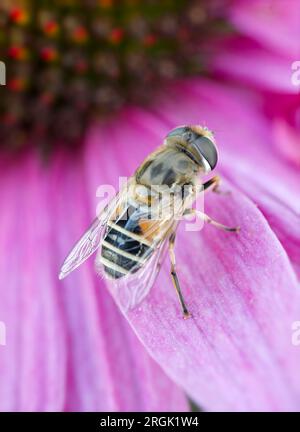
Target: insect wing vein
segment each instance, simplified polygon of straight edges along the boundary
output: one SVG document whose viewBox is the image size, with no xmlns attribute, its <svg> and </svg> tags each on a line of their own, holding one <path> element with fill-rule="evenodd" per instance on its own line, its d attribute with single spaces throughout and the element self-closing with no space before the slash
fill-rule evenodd
<svg viewBox="0 0 300 432">
<path fill-rule="evenodd" d="M 59 274 L 59 279 L 63 279 L 70 273 L 79 266 L 97 250 L 100 246 L 105 226 L 115 210 L 122 196 L 120 191 L 115 197 L 102 211 L 99 215 L 95 218 L 90 227 L 83 235 L 75 245 L 64 261 Z"/>
</svg>

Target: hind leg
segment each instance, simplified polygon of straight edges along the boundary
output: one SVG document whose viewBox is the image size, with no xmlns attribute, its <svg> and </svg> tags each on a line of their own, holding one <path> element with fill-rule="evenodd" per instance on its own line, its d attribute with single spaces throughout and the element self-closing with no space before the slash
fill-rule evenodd
<svg viewBox="0 0 300 432">
<path fill-rule="evenodd" d="M 176 269 L 176 260 L 174 248 L 175 246 L 175 240 L 176 234 L 172 233 L 169 239 L 169 250 L 171 265 L 171 275 L 172 281 L 176 291 L 182 310 L 184 319 L 187 319 L 191 317 L 184 300 L 177 274 Z"/>
</svg>

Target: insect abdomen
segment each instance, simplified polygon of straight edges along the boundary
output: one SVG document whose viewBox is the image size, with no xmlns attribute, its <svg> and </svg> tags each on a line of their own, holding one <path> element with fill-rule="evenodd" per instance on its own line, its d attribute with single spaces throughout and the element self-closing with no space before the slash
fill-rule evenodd
<svg viewBox="0 0 300 432">
<path fill-rule="evenodd" d="M 119 219 L 115 221 L 108 222 L 107 231 L 102 241 L 101 257 L 100 259 L 104 267 L 105 272 L 112 278 L 117 279 L 122 277 L 129 273 L 132 273 L 138 270 L 150 256 L 152 252 L 151 245 L 143 236 L 139 224 L 139 218 L 137 212 L 134 208 L 130 217 L 126 220 Z"/>
</svg>

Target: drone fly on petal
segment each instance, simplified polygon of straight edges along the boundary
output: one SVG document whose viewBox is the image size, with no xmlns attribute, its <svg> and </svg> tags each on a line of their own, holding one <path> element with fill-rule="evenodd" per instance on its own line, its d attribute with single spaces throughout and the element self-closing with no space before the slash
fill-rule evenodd
<svg viewBox="0 0 300 432">
<path fill-rule="evenodd" d="M 118 287 L 123 306 L 127 309 L 133 308 L 147 295 L 155 280 L 161 266 L 165 249 L 169 248 L 170 264 L 170 274 L 180 302 L 184 318 L 190 317 L 181 289 L 177 274 L 174 249 L 177 227 L 180 220 L 185 216 L 193 214 L 202 220 L 224 230 L 235 232 L 240 228 L 225 226 L 191 207 L 200 192 L 211 190 L 216 191 L 221 180 L 217 175 L 204 183 L 200 180 L 217 166 L 218 154 L 213 133 L 203 126 L 179 126 L 169 132 L 161 146 L 147 157 L 128 182 L 94 220 L 90 227 L 76 244 L 63 263 L 59 276 L 61 280 L 80 265 L 99 248 L 96 259 L 96 270 Z M 168 190 L 168 205 L 164 204 L 165 190 Z"/>
</svg>

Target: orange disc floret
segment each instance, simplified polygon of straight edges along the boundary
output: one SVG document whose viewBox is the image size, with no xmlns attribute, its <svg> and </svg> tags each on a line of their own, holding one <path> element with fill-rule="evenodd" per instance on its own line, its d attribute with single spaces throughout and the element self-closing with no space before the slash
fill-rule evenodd
<svg viewBox="0 0 300 432">
<path fill-rule="evenodd" d="M 18 24 L 22 25 L 27 23 L 28 21 L 28 15 L 26 11 L 21 8 L 13 8 L 10 13 L 9 16 L 11 21 L 17 24 Z"/>
<path fill-rule="evenodd" d="M 56 21 L 52 20 L 49 20 L 49 21 L 45 23 L 43 29 L 46 35 L 50 36 L 52 37 L 57 35 L 59 30 L 59 27 Z"/>
<path fill-rule="evenodd" d="M 109 36 L 109 40 L 114 44 L 118 44 L 123 40 L 124 34 L 124 30 L 121 28 L 114 28 L 111 32 Z"/>
<path fill-rule="evenodd" d="M 10 90 L 14 92 L 20 92 L 24 90 L 26 86 L 26 81 L 24 78 L 17 77 L 9 79 L 7 85 Z"/>
<path fill-rule="evenodd" d="M 27 58 L 27 49 L 21 46 L 12 46 L 8 49 L 8 53 L 9 57 L 15 60 L 23 60 Z"/>
<path fill-rule="evenodd" d="M 54 62 L 58 57 L 58 53 L 56 49 L 52 47 L 45 47 L 41 49 L 40 55 L 43 61 L 44 60 L 46 62 Z"/>
<path fill-rule="evenodd" d="M 88 33 L 85 27 L 83 26 L 79 26 L 75 28 L 72 34 L 72 39 L 76 42 L 81 44 L 86 42 L 88 38 Z"/>
<path fill-rule="evenodd" d="M 113 4 L 113 0 L 98 0 L 99 2 L 100 7 L 105 8 L 110 8 Z"/>
</svg>

